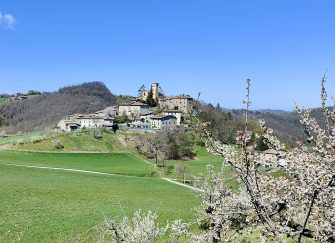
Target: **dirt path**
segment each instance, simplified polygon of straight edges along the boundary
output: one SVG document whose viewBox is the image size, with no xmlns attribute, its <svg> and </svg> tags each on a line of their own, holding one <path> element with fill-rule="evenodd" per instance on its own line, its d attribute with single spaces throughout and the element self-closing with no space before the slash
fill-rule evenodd
<svg viewBox="0 0 335 243">
<path fill-rule="evenodd" d="M 111 176 L 129 177 L 134 178 L 138 178 L 140 177 L 134 176 L 124 175 L 109 173 L 92 171 L 76 169 L 65 168 L 53 167 L 40 166 L 22 165 L 16 164 L 4 163 L 0 162 L 0 165 L 17 167 L 30 168 L 44 169 L 51 170 L 66 171 L 83 173 L 90 174 L 102 175 Z"/>
<path fill-rule="evenodd" d="M 0 150 L 6 151 L 4 150 L 9 150 L 13 147 L 12 146 L 11 144 L 3 144 L 5 145 L 0 145 Z"/>
<path fill-rule="evenodd" d="M 180 183 L 170 179 L 166 178 L 161 178 L 164 180 L 177 185 L 185 187 L 197 192 L 204 192 L 204 190 L 198 188 L 183 184 L 184 183 Z"/>
<path fill-rule="evenodd" d="M 0 165 L 7 166 L 17 167 L 28 168 L 44 169 L 49 170 L 65 171 L 70 172 L 75 172 L 89 174 L 101 175 L 108 176 L 116 176 L 134 178 L 140 178 L 136 176 L 123 175 L 110 173 L 100 172 L 85 170 L 75 169 L 65 168 L 53 167 L 39 166 L 25 165 L 13 164 L 9 163 L 5 163 L 5 161 L 1 161 L 0 159 Z M 163 180 L 176 185 L 180 186 L 199 192 L 203 192 L 203 190 L 190 186 L 177 182 L 167 178 L 160 178 Z"/>
</svg>

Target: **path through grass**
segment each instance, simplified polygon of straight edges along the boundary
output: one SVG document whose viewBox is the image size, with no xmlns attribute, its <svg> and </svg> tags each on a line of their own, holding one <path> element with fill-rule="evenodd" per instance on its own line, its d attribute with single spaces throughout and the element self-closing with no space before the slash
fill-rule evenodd
<svg viewBox="0 0 335 243">
<path fill-rule="evenodd" d="M 118 217 L 125 215 L 131 216 L 138 208 L 145 212 L 151 210 L 157 213 L 161 224 L 167 220 L 182 218 L 186 220 L 192 219 L 194 214 L 191 210 L 200 202 L 190 190 L 158 179 L 134 177 L 91 175 L 73 172 L 52 171 L 32 168 L 24 168 L 0 165 L 0 242 L 14 241 L 22 232 L 22 242 L 63 242 L 74 241 L 76 236 L 94 238 L 97 232 L 93 229 L 105 218 Z"/>
</svg>

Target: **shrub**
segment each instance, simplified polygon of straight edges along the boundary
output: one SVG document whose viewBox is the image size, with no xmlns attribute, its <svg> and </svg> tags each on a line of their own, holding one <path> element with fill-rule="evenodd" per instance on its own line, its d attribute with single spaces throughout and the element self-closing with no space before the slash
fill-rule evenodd
<svg viewBox="0 0 335 243">
<path fill-rule="evenodd" d="M 53 147 L 56 149 L 63 149 L 64 147 L 64 146 L 60 140 L 53 140 L 52 144 L 53 142 Z"/>
<path fill-rule="evenodd" d="M 102 139 L 103 138 L 102 133 L 100 130 L 94 130 L 93 135 L 95 139 Z"/>
<path fill-rule="evenodd" d="M 44 136 L 35 136 L 31 138 L 31 142 L 34 143 L 38 143 L 46 139 L 46 137 Z"/>
</svg>

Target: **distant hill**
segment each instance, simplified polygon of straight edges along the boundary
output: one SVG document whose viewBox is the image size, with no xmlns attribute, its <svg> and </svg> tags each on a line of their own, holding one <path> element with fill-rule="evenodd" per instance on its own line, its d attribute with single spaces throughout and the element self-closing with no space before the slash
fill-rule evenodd
<svg viewBox="0 0 335 243">
<path fill-rule="evenodd" d="M 10 133 L 15 133 L 19 131 L 28 132 L 46 129 L 54 127 L 58 121 L 74 113 L 90 113 L 104 108 L 108 106 L 116 104 L 116 98 L 102 82 L 89 82 L 87 83 L 61 88 L 56 92 L 48 93 L 44 93 L 38 96 L 26 100 L 13 102 L 0 106 L 0 130 L 5 130 Z"/>
<path fill-rule="evenodd" d="M 281 110 L 265 109 L 258 109 L 260 110 L 255 110 L 255 112 L 266 113 L 281 114 L 289 113 L 287 111 Z"/>
<path fill-rule="evenodd" d="M 273 129 L 275 135 L 282 141 L 286 142 L 290 144 L 295 145 L 297 141 L 306 141 L 306 136 L 304 133 L 304 128 L 300 122 L 301 118 L 297 112 L 290 112 L 278 110 L 258 110 L 256 111 L 251 111 L 250 114 L 251 119 L 257 121 L 261 119 L 265 121 L 267 127 Z M 321 126 L 321 127 L 325 127 L 324 115 L 320 108 L 312 109 L 311 116 L 314 117 Z M 237 116 L 242 116 L 244 110 L 236 109 L 230 111 Z"/>
</svg>

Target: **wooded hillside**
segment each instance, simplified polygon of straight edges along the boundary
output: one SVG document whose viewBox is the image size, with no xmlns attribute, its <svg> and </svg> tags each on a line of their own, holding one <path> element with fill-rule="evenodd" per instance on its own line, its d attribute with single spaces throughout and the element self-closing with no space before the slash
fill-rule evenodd
<svg viewBox="0 0 335 243">
<path fill-rule="evenodd" d="M 102 82 L 90 82 L 78 85 L 70 86 L 59 89 L 57 92 L 48 93 L 44 93 L 38 96 L 25 100 L 12 102 L 8 104 L 0 106 L 0 129 L 5 130 L 9 133 L 15 133 L 19 131 L 26 132 L 41 130 L 54 127 L 58 122 L 60 120 L 74 113 L 89 113 L 99 110 L 116 103 L 116 98 Z"/>
</svg>

